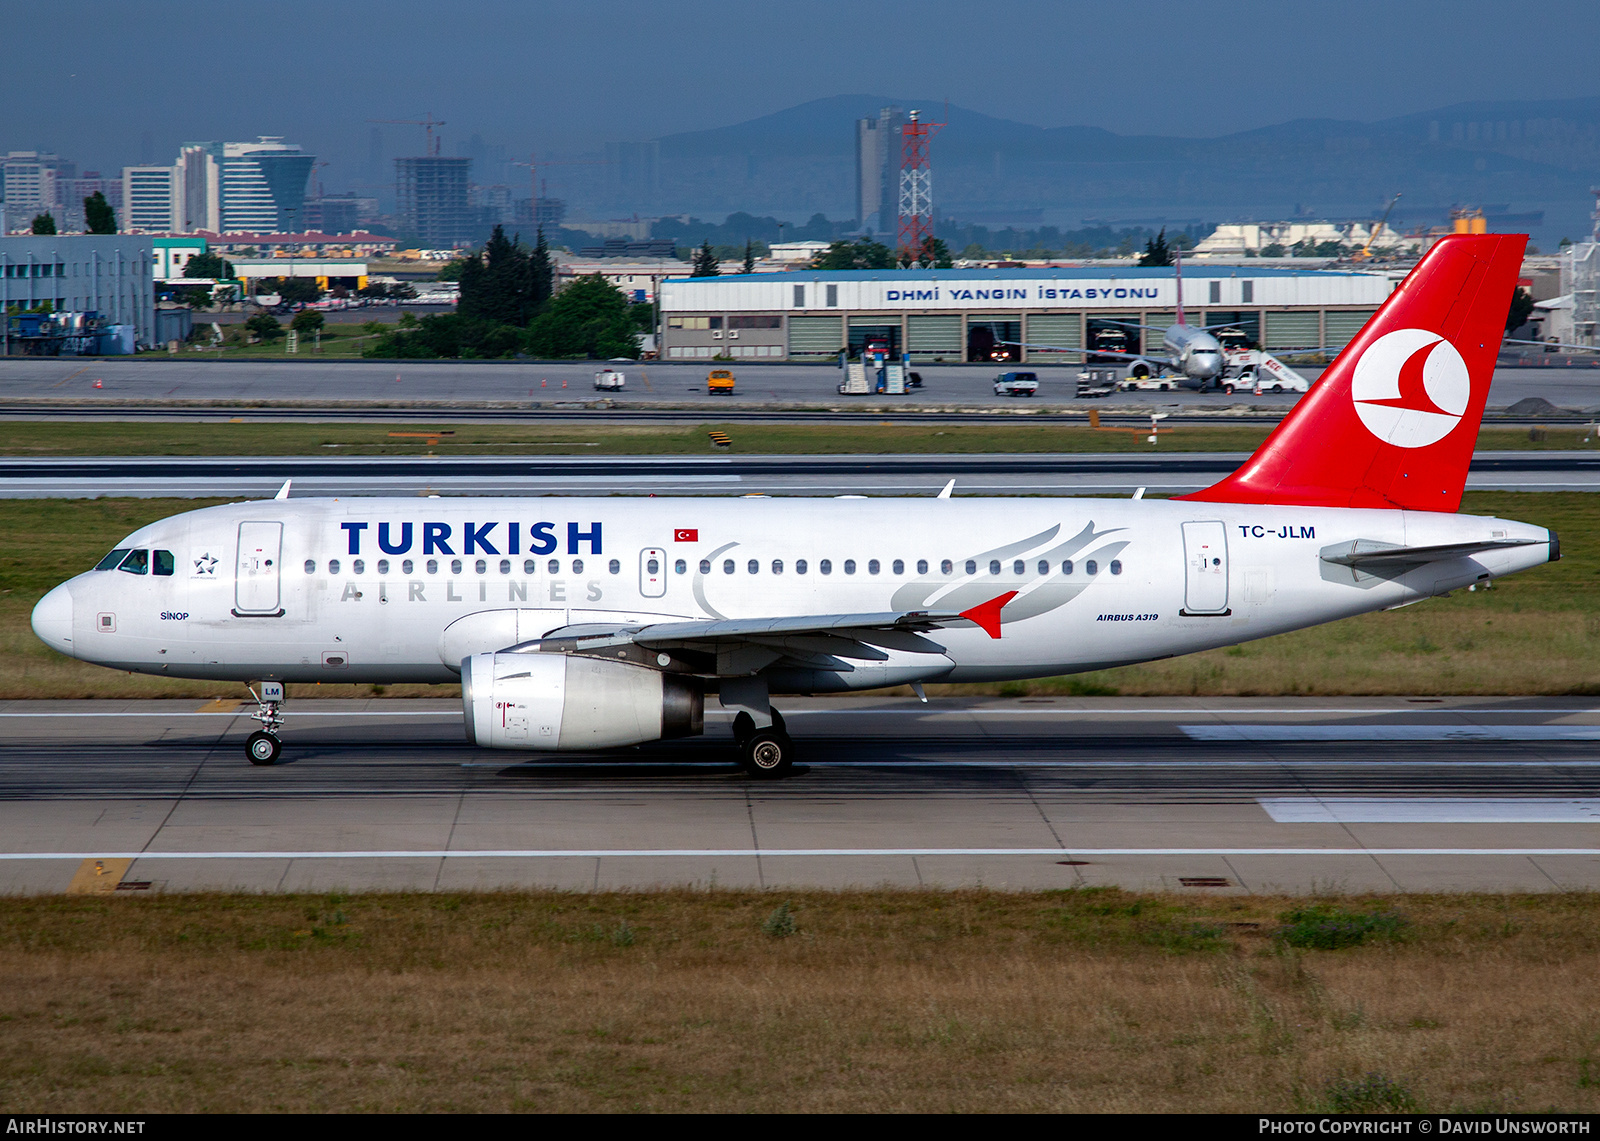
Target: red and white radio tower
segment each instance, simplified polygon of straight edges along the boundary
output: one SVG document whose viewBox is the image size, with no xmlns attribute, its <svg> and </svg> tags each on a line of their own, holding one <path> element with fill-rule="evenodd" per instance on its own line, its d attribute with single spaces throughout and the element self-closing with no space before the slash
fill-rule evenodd
<svg viewBox="0 0 1600 1141">
<path fill-rule="evenodd" d="M 924 247 L 933 236 L 933 207 L 929 139 L 944 123 L 931 124 L 920 122 L 920 111 L 912 110 L 902 129 L 902 163 L 900 176 L 898 216 L 898 254 L 902 265 L 912 265 L 921 255 Z"/>
</svg>

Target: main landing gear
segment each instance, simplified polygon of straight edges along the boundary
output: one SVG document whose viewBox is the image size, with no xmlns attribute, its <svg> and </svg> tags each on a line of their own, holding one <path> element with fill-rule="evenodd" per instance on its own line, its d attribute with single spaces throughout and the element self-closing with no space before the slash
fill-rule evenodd
<svg viewBox="0 0 1600 1141">
<path fill-rule="evenodd" d="M 782 715 L 775 709 L 770 709 L 771 727 L 757 730 L 752 715 L 741 710 L 734 719 L 733 730 L 741 765 L 751 776 L 762 779 L 773 779 L 788 776 L 792 769 L 796 750 L 794 743 L 787 733 Z"/>
<path fill-rule="evenodd" d="M 280 708 L 284 699 L 283 682 L 261 682 L 259 694 L 253 687 L 249 690 L 257 702 L 257 711 L 247 715 L 261 723 L 262 728 L 248 736 L 246 744 L 247 757 L 252 765 L 263 766 L 273 765 L 280 755 L 282 746 L 278 733 L 283 723 Z"/>
</svg>

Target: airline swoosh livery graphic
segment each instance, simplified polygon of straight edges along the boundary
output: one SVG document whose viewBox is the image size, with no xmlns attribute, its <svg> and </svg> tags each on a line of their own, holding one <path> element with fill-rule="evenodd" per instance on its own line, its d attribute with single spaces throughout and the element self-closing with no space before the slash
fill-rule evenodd
<svg viewBox="0 0 1600 1141">
<path fill-rule="evenodd" d="M 546 752 L 613 749 L 702 733 L 707 699 L 731 711 L 738 760 L 756 778 L 787 774 L 797 753 L 772 696 L 1051 676 L 1166 658 L 1406 604 L 1559 559 L 1557 536 L 1529 523 L 1456 514 L 1526 238 L 1460 234 L 1439 241 L 1246 463 L 1204 492 L 1169 500 L 1010 498 L 640 498 L 281 499 L 208 508 L 161 519 L 121 539 L 101 562 L 43 595 L 32 612 L 35 633 L 58 652 L 113 669 L 250 684 L 261 726 L 246 745 L 251 762 L 271 765 L 283 747 L 285 682 L 461 683 L 466 738 L 481 747 Z"/>
</svg>

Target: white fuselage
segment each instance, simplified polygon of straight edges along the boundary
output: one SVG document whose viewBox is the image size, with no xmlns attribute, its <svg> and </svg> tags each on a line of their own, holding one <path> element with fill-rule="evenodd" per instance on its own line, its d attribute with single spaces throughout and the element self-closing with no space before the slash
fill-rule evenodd
<svg viewBox="0 0 1600 1141">
<path fill-rule="evenodd" d="M 118 548 L 152 551 L 143 574 L 110 568 L 82 573 L 48 594 L 35 611 L 35 630 L 67 655 L 113 668 L 190 678 L 388 683 L 455 681 L 463 658 L 506 648 L 561 627 L 674 620 L 966 609 L 1012 590 L 1000 639 L 961 624 L 936 632 L 945 653 L 838 677 L 838 690 L 909 680 L 977 681 L 1052 675 L 1173 656 L 1396 606 L 1548 561 L 1550 534 L 1523 523 L 1442 513 L 1091 499 L 859 499 L 360 498 L 265 501 L 202 509 L 161 520 L 130 535 Z M 1408 547 L 1523 538 L 1532 544 L 1427 565 L 1394 577 L 1355 574 L 1318 557 L 1325 548 L 1359 539 Z"/>
<path fill-rule="evenodd" d="M 1222 373 L 1224 362 L 1221 343 L 1210 332 L 1182 324 L 1176 324 L 1166 329 L 1163 335 L 1163 347 L 1172 368 L 1200 388 L 1216 380 Z"/>
</svg>

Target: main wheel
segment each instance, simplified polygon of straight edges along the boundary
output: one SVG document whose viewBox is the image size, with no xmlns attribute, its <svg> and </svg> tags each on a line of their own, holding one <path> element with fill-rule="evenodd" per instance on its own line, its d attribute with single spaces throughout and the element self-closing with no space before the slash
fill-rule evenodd
<svg viewBox="0 0 1600 1141">
<path fill-rule="evenodd" d="M 264 766 L 273 765 L 281 752 L 281 741 L 274 735 L 261 730 L 251 734 L 246 743 L 247 756 L 253 765 Z"/>
<path fill-rule="evenodd" d="M 751 776 L 764 779 L 778 778 L 787 775 L 792 768 L 794 749 L 793 741 L 785 734 L 774 729 L 759 730 L 742 744 L 740 756 L 741 764 Z"/>
</svg>

